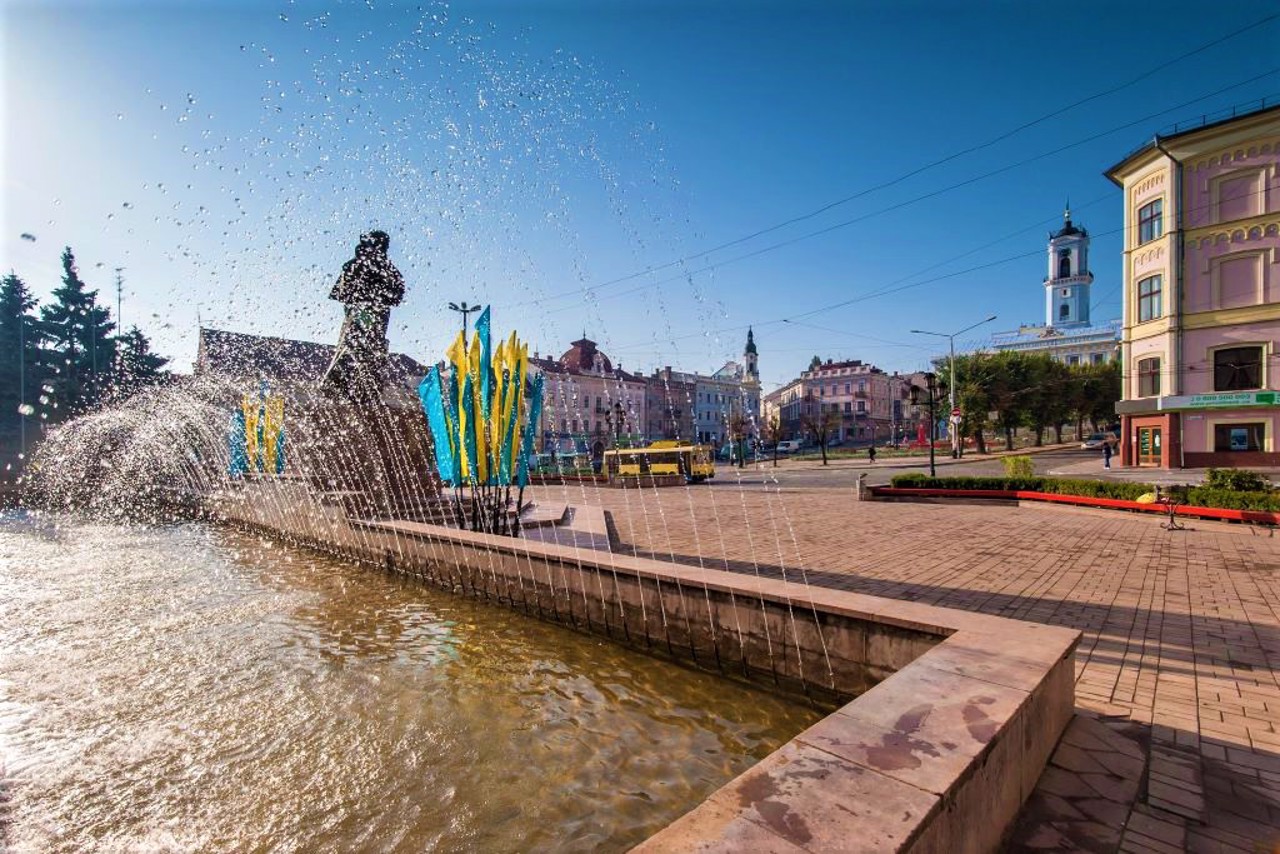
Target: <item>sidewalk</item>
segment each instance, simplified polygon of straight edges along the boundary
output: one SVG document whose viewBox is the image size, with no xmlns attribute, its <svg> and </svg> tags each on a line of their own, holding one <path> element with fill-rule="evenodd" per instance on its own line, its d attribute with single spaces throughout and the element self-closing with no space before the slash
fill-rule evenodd
<svg viewBox="0 0 1280 854">
<path fill-rule="evenodd" d="M 1247 527 L 1201 522 L 1177 533 L 1164 530 L 1156 517 L 1072 511 L 1042 506 L 940 505 L 816 500 L 811 492 L 683 489 L 615 490 L 576 486 L 538 488 L 534 501 L 597 505 L 611 513 L 621 549 L 679 562 L 1075 628 L 1085 633 L 1076 655 L 1076 703 L 1080 714 L 1038 783 L 1006 850 L 1013 854 L 1051 850 L 1255 854 L 1280 845 L 1280 539 Z"/>
<path fill-rule="evenodd" d="M 1079 446 L 1075 443 L 1049 444 L 1039 447 L 1018 448 L 1012 451 L 1001 450 L 980 454 L 975 451 L 966 450 L 963 458 L 958 460 L 951 457 L 949 449 L 937 448 L 935 455 L 935 465 L 939 467 L 997 460 L 1008 456 L 1029 455 L 1075 449 Z M 830 459 L 825 468 L 868 468 L 881 469 L 926 467 L 930 462 L 927 454 L 904 457 L 891 457 L 879 452 L 875 465 L 870 464 L 864 451 L 857 457 L 842 457 L 838 459 Z M 784 455 L 777 457 L 780 467 L 785 461 L 787 469 L 796 470 L 808 468 L 824 468 L 820 455 L 806 455 L 801 458 Z M 772 457 L 766 457 L 751 465 L 772 466 Z"/>
<path fill-rule="evenodd" d="M 1185 469 L 1162 469 L 1146 467 L 1120 467 L 1113 457 L 1111 469 L 1105 469 L 1100 454 L 1097 459 L 1061 465 L 1044 473 L 1051 476 L 1098 479 L 1156 484 L 1161 486 L 1198 485 L 1203 483 L 1207 472 L 1205 468 Z M 1280 469 L 1274 468 L 1250 469 L 1256 471 L 1270 479 L 1274 483 L 1280 483 Z"/>
</svg>

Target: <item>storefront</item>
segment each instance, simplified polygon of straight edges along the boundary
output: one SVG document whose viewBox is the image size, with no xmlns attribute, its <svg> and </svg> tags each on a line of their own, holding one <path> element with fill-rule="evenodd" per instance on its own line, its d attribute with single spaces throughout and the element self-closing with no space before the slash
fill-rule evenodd
<svg viewBox="0 0 1280 854">
<path fill-rule="evenodd" d="M 1179 418 L 1177 414 L 1167 414 L 1122 416 L 1121 463 L 1126 466 L 1143 466 L 1167 468 L 1174 468 L 1179 466 L 1178 439 Z"/>
<path fill-rule="evenodd" d="M 1116 406 L 1122 417 L 1123 433 L 1121 458 L 1124 465 L 1170 468 L 1239 467 L 1261 467 L 1280 466 L 1280 454 L 1274 441 L 1280 425 L 1280 393 L 1273 391 L 1248 391 L 1162 397 L 1155 400 L 1126 401 Z M 1146 411 L 1132 412 L 1140 402 Z"/>
</svg>

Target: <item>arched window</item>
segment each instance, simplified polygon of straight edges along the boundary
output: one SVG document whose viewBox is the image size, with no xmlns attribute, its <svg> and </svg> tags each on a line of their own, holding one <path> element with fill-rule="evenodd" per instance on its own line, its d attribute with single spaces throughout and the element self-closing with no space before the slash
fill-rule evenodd
<svg viewBox="0 0 1280 854">
<path fill-rule="evenodd" d="M 1067 278 L 1071 276 L 1071 269 L 1070 254 L 1069 250 L 1063 250 L 1060 256 L 1058 271 L 1058 278 Z"/>
</svg>

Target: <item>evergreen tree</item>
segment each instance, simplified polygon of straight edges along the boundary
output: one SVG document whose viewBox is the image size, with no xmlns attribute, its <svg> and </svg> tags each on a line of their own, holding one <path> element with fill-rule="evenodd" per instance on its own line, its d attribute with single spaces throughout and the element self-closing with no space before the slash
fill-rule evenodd
<svg viewBox="0 0 1280 854">
<path fill-rule="evenodd" d="M 152 352 L 150 342 L 137 326 L 133 326 L 128 333 L 117 339 L 119 360 L 118 369 L 118 388 L 121 394 L 131 394 L 141 388 L 159 381 L 162 375 L 162 368 L 170 361 Z"/>
<path fill-rule="evenodd" d="M 16 437 L 23 433 L 24 426 L 30 431 L 44 376 L 40 358 L 40 325 L 32 310 L 36 304 L 25 284 L 15 273 L 11 272 L 0 281 L 0 433 L 5 437 Z"/>
<path fill-rule="evenodd" d="M 42 322 L 46 347 L 45 360 L 50 370 L 55 400 L 61 417 L 95 405 L 109 387 L 115 361 L 115 341 L 110 334 L 114 329 L 109 310 L 97 304 L 97 291 L 90 291 L 79 275 L 71 247 L 66 247 L 62 255 L 63 275 L 62 285 L 52 293 L 54 303 L 42 307 Z"/>
</svg>

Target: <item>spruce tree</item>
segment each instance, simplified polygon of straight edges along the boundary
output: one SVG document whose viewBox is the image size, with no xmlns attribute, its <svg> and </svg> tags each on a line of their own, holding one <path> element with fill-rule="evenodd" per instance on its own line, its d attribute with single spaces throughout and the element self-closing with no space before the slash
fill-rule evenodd
<svg viewBox="0 0 1280 854">
<path fill-rule="evenodd" d="M 25 434 L 27 442 L 34 439 L 37 407 L 44 375 L 40 357 L 40 325 L 32 310 L 36 304 L 25 283 L 12 271 L 0 281 L 0 433 L 7 444 Z"/>
<path fill-rule="evenodd" d="M 162 368 L 170 361 L 152 352 L 150 342 L 135 324 L 129 332 L 117 340 L 119 361 L 118 366 L 118 388 L 121 394 L 131 394 L 144 387 L 160 380 L 162 376 Z"/>
<path fill-rule="evenodd" d="M 42 308 L 42 324 L 46 346 L 45 359 L 50 370 L 55 400 L 62 418 L 96 404 L 110 385 L 115 361 L 115 341 L 110 334 L 114 328 L 108 309 L 97 304 L 97 291 L 90 291 L 79 275 L 71 247 L 66 247 L 62 255 L 63 275 L 62 285 L 53 291 L 53 303 Z"/>
</svg>

